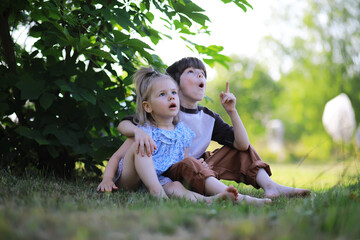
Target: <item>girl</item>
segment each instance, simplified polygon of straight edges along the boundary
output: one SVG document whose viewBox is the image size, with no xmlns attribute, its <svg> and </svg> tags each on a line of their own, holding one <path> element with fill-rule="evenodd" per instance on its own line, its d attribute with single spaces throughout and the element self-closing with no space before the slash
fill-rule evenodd
<svg viewBox="0 0 360 240">
<path fill-rule="evenodd" d="M 210 197 L 206 197 L 197 193 L 188 190 L 179 182 L 174 182 L 169 178 L 161 176 L 169 167 L 178 162 L 188 155 L 188 149 L 194 136 L 193 132 L 179 121 L 179 111 L 180 107 L 177 84 L 170 76 L 155 72 L 152 67 L 139 69 L 133 78 L 136 86 L 136 117 L 138 126 L 150 136 L 151 136 L 157 147 L 151 156 L 146 155 L 142 155 L 137 152 L 138 146 L 132 144 L 126 153 L 124 158 L 119 162 L 117 174 L 115 180 L 116 186 L 126 190 L 132 190 L 137 189 L 143 182 L 151 195 L 167 199 L 170 196 L 183 197 L 192 201 L 205 201 L 209 203 L 216 199 L 223 199 L 230 198 L 235 202 L 238 194 L 237 190 L 233 186 L 228 187 L 222 192 Z M 114 167 L 117 167 L 114 163 L 109 161 L 104 174 L 104 179 L 97 189 L 103 191 L 106 185 L 111 184 L 108 172 L 114 173 Z"/>
</svg>

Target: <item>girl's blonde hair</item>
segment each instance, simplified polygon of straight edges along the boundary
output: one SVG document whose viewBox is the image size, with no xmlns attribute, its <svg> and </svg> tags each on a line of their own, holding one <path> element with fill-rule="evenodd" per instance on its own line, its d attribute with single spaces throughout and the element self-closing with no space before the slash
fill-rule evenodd
<svg viewBox="0 0 360 240">
<path fill-rule="evenodd" d="M 168 75 L 157 72 L 151 67 L 142 67 L 136 72 L 134 76 L 134 80 L 136 91 L 136 115 L 135 120 L 137 124 L 142 125 L 148 123 L 152 124 L 156 126 L 156 123 L 154 119 L 151 114 L 146 112 L 143 107 L 143 101 L 148 101 L 152 91 L 152 87 L 155 81 L 159 79 L 166 78 L 171 79 L 177 85 L 176 81 Z M 179 113 L 173 118 L 173 124 L 176 125 L 179 120 Z"/>
</svg>

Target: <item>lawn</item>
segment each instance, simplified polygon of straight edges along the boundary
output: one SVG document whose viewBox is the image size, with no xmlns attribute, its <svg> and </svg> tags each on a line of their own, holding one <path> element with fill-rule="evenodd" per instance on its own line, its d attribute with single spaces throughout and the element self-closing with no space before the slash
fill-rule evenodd
<svg viewBox="0 0 360 240">
<path fill-rule="evenodd" d="M 226 202 L 209 205 L 201 203 L 192 203 L 177 199 L 166 201 L 160 201 L 144 193 L 132 193 L 119 191 L 114 193 L 97 193 L 95 189 L 99 182 L 95 179 L 81 178 L 66 180 L 28 175 L 24 177 L 16 177 L 4 171 L 0 174 L 0 239 L 118 239 L 284 239 L 360 239 L 360 193 L 359 170 L 357 162 L 336 162 L 325 165 L 303 164 L 299 165 L 272 163 L 273 179 L 285 185 L 310 188 L 313 192 L 308 198 L 278 199 L 271 204 L 261 207 L 250 206 L 245 204 L 236 205 Z M 241 184 L 227 183 L 235 185 L 241 192 L 261 197 L 263 192 Z"/>
</svg>

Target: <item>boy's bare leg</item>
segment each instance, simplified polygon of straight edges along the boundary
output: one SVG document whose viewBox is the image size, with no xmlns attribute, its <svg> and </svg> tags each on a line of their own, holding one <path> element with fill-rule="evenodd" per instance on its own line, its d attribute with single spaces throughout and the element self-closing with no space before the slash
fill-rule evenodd
<svg viewBox="0 0 360 240">
<path fill-rule="evenodd" d="M 196 202 L 200 201 L 201 202 L 213 203 L 216 199 L 221 201 L 226 200 L 231 200 L 232 202 L 236 202 L 237 197 L 238 193 L 236 189 L 233 186 L 227 187 L 225 191 L 217 194 L 213 196 L 204 196 L 195 192 L 189 190 L 184 187 L 180 182 L 176 181 L 174 182 L 168 183 L 164 185 L 164 189 L 167 195 L 177 197 L 179 198 L 182 197 L 190 201 Z"/>
<path fill-rule="evenodd" d="M 168 198 L 164 190 L 159 181 L 154 167 L 152 158 L 147 156 L 143 157 L 136 153 L 136 147 L 134 143 L 126 154 L 124 160 L 123 167 L 123 171 L 120 177 L 119 183 L 119 187 L 124 189 L 131 190 L 139 185 L 140 179 L 144 183 L 151 195 L 163 198 L 168 199 Z"/>
<path fill-rule="evenodd" d="M 297 188 L 290 187 L 278 184 L 271 179 L 264 169 L 261 168 L 258 172 L 257 177 L 256 175 L 256 180 L 259 185 L 263 189 L 265 193 L 265 197 L 270 198 L 277 198 L 282 196 L 289 197 L 303 197 L 308 195 L 312 192 L 310 190 Z"/>
<path fill-rule="evenodd" d="M 213 177 L 208 177 L 205 181 L 205 190 L 206 194 L 211 195 L 215 195 L 222 192 L 227 191 L 225 190 L 229 187 L 219 180 Z M 271 203 L 271 199 L 265 198 L 264 199 L 260 198 L 253 197 L 246 195 L 239 194 L 239 195 L 236 200 L 236 203 L 245 203 L 243 202 L 250 204 L 261 205 L 269 203 Z"/>
</svg>

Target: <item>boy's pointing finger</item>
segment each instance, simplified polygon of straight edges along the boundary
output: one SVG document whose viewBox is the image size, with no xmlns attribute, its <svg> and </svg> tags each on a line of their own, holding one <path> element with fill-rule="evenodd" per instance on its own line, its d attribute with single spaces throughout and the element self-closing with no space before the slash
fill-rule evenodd
<svg viewBox="0 0 360 240">
<path fill-rule="evenodd" d="M 229 93 L 229 82 L 226 82 L 226 86 L 225 93 Z"/>
</svg>

